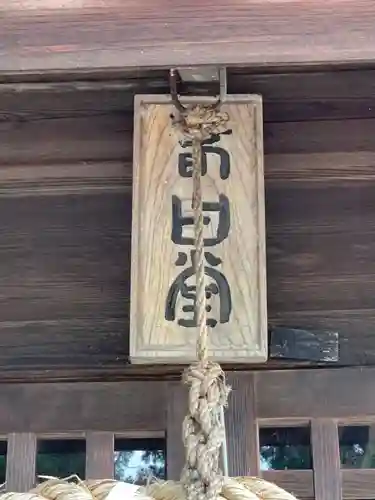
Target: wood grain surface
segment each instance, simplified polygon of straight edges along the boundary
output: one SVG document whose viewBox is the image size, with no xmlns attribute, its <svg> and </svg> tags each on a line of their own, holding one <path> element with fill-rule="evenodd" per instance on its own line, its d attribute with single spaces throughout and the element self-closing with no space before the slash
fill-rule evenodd
<svg viewBox="0 0 375 500">
<path fill-rule="evenodd" d="M 374 421 L 374 403 L 371 397 L 375 388 L 375 369 L 343 368 L 339 370 L 307 370 L 301 379 L 301 371 L 258 373 L 227 373 L 233 388 L 226 416 L 230 443 L 229 460 L 234 471 L 250 473 L 259 466 L 258 427 L 298 427 L 312 422 L 311 442 L 314 449 L 314 470 L 268 470 L 259 472 L 267 480 L 274 482 L 302 499 L 325 498 L 341 498 L 340 475 L 342 479 L 342 496 L 343 500 L 373 500 L 374 469 L 339 469 L 337 421 L 342 425 L 371 425 Z M 177 478 L 183 461 L 183 450 L 180 425 L 185 412 L 186 390 L 180 383 L 167 383 L 160 381 L 146 384 L 138 382 L 53 384 L 0 384 L 0 427 L 1 437 L 8 441 L 7 466 L 7 480 L 13 491 L 21 491 L 32 485 L 35 479 L 35 460 L 38 439 L 86 438 L 87 472 L 86 477 L 111 477 L 113 473 L 113 433 L 132 439 L 158 438 L 167 436 L 167 472 L 169 480 Z M 279 410 L 268 418 L 265 404 Z M 348 391 L 338 390 L 343 380 Z M 234 432 L 243 439 L 230 439 Z M 254 391 L 254 380 L 260 390 Z M 312 404 L 315 410 L 313 417 L 310 411 Z M 337 397 L 334 401 L 331 396 L 337 392 Z M 28 426 L 30 433 L 22 432 Z M 28 412 L 21 411 L 27 406 Z M 332 472 L 336 476 L 332 482 Z M 70 418 L 74 411 L 75 419 Z"/>
<path fill-rule="evenodd" d="M 375 36 L 373 28 L 375 6 L 373 0 L 271 0 L 264 2 L 257 0 L 181 0 L 174 2 L 163 0 L 145 0 L 141 2 L 113 0 L 7 0 L 0 5 L 0 66 L 2 74 L 36 72 L 73 71 L 97 68 L 108 69 L 130 67 L 164 67 L 219 64 L 232 65 L 278 65 L 350 63 L 372 62 L 375 57 Z"/>
<path fill-rule="evenodd" d="M 9 491 L 22 492 L 26 491 L 35 486 L 36 470 L 37 438 L 35 434 L 28 432 L 24 428 L 24 432 L 7 434 L 7 453 L 6 476 L 6 483 Z"/>
<path fill-rule="evenodd" d="M 342 479 L 341 472 L 339 439 L 337 421 L 333 419 L 318 419 L 311 420 L 311 435 L 312 453 L 314 473 L 314 482 L 315 500 L 342 500 Z"/>
<path fill-rule="evenodd" d="M 166 72 L 127 76 L 123 81 L 93 81 L 15 84 L 0 85 L 0 278 L 0 363 L 2 380 L 107 380 L 111 377 L 124 378 L 179 377 L 180 366 L 137 366 L 128 364 L 132 186 L 132 102 L 134 93 L 159 91 L 165 93 L 168 88 Z M 257 73 L 243 68 L 229 71 L 228 86 L 231 92 L 257 91 L 264 99 L 265 185 L 266 192 L 268 312 L 270 325 L 339 332 L 339 363 L 345 365 L 375 365 L 373 329 L 375 318 L 375 225 L 374 185 L 375 181 L 375 71 L 370 69 L 273 73 Z M 294 363 L 277 362 L 257 365 L 258 368 L 289 367 Z"/>
<path fill-rule="evenodd" d="M 194 306 L 195 287 L 191 299 L 186 298 L 178 280 L 183 279 L 183 285 L 196 287 L 192 251 L 194 246 L 192 216 L 192 181 L 181 168 L 181 158 L 190 150 L 181 146 L 182 137 L 170 119 L 174 109 L 168 99 L 146 96 L 139 98 L 135 111 L 132 253 L 130 352 L 131 361 L 155 363 L 177 362 L 186 363 L 195 359 L 197 331 L 194 321 L 194 309 L 188 312 L 185 308 Z M 221 110 L 229 114 L 229 135 L 223 134 L 204 154 L 207 171 L 202 174 L 202 192 L 206 221 L 204 230 L 205 250 L 206 295 L 212 286 L 216 287 L 208 301 L 207 323 L 209 327 L 210 358 L 225 362 L 240 362 L 265 361 L 267 357 L 267 330 L 263 154 L 261 99 L 257 96 L 229 96 Z M 229 156 L 221 158 L 218 151 Z M 224 172 L 226 160 L 228 171 Z"/>
</svg>

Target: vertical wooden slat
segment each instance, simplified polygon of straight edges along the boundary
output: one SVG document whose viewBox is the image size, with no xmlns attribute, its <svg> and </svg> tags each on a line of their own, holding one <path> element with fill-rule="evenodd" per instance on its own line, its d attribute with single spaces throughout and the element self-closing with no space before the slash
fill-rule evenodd
<svg viewBox="0 0 375 500">
<path fill-rule="evenodd" d="M 342 500 L 342 486 L 340 465 L 339 442 L 337 423 L 334 419 L 320 419 L 318 418 L 311 421 L 311 435 L 314 477 L 315 500 Z"/>
<path fill-rule="evenodd" d="M 251 373 L 243 374 L 232 373 L 228 375 L 228 382 L 232 387 L 232 392 L 230 396 L 229 403 L 225 418 L 226 424 L 229 476 L 254 475 L 258 475 L 260 468 L 259 437 L 259 430 L 256 415 L 256 396 L 255 375 Z"/>
<path fill-rule="evenodd" d="M 166 454 L 166 467 L 167 478 L 171 480 L 179 480 L 184 462 L 185 457 L 184 452 L 184 448 L 182 440 L 182 423 L 187 411 L 188 395 L 186 388 L 182 386 L 180 382 L 169 382 L 167 385 L 167 424 L 166 435 L 167 439 Z"/>
<path fill-rule="evenodd" d="M 12 433 L 8 434 L 7 447 L 6 485 L 8 491 L 12 491 L 19 492 L 26 491 L 35 485 L 36 471 L 36 464 L 37 442 L 36 435 L 32 433 Z"/>
<path fill-rule="evenodd" d="M 368 443 L 361 461 L 361 468 L 364 469 L 371 469 L 372 467 L 372 461 L 375 454 L 375 425 L 371 423 L 368 427 Z"/>
<path fill-rule="evenodd" d="M 110 432 L 88 432 L 86 435 L 86 479 L 96 479 L 105 478 L 112 479 L 114 476 L 114 434 Z"/>
</svg>

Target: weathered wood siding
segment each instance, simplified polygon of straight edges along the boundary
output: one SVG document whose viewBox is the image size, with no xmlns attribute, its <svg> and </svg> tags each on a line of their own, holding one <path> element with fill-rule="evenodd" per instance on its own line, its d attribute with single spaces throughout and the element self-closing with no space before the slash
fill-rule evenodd
<svg viewBox="0 0 375 500">
<path fill-rule="evenodd" d="M 2 0 L 0 7 L 0 72 L 32 71 L 37 72 L 60 70 L 65 72 L 79 69 L 136 67 L 166 67 L 196 64 L 261 64 L 284 64 L 373 62 L 375 57 L 373 24 L 375 6 L 372 0 L 270 0 L 263 2 L 256 0 L 180 0 L 176 2 L 161 0 L 144 0 L 140 2 L 120 0 Z"/>
<path fill-rule="evenodd" d="M 228 373 L 228 381 L 233 388 L 225 415 L 227 434 L 229 472 L 231 476 L 260 475 L 286 489 L 302 500 L 374 500 L 374 468 L 348 468 L 340 461 L 339 452 L 341 430 L 358 424 L 368 430 L 374 426 L 375 404 L 373 396 L 375 388 L 375 368 L 354 368 L 307 370 L 263 371 L 240 373 Z M 167 456 L 167 478 L 178 480 L 184 460 L 184 449 L 181 437 L 181 425 L 186 412 L 187 397 L 186 388 L 174 381 L 154 381 L 146 383 L 138 381 L 121 382 L 0 384 L 0 425 L 3 450 L 7 439 L 7 456 L 6 473 L 7 487 L 13 491 L 24 491 L 32 486 L 35 480 L 36 457 L 39 440 L 72 438 L 86 441 L 86 478 L 112 478 L 114 473 L 113 456 L 117 438 L 138 440 L 138 446 L 157 442 L 164 449 L 161 440 L 165 439 Z M 276 439 L 283 426 L 289 435 L 293 428 L 297 435 L 303 430 L 304 444 L 313 456 L 306 469 L 259 470 L 264 431 L 273 433 Z M 344 385 L 347 390 L 337 390 Z"/>
<path fill-rule="evenodd" d="M 165 72 L 160 72 L 151 77 L 109 85 L 107 90 L 95 90 L 97 83 L 81 84 L 78 91 L 70 83 L 53 90 L 49 84 L 15 86 L 11 84 L 0 88 L 0 368 L 3 376 L 22 376 L 22 370 L 50 378 L 81 372 L 87 376 L 146 373 L 144 368 L 126 367 L 128 343 L 130 240 L 131 221 L 132 121 L 131 101 L 133 92 L 167 91 Z M 229 76 L 229 92 L 259 92 L 265 97 L 264 114 L 269 319 L 271 324 L 334 329 L 340 332 L 340 355 L 342 364 L 374 364 L 375 284 L 375 71 L 357 71 L 330 73 L 302 73 L 279 75 L 250 75 L 238 70 Z"/>
</svg>

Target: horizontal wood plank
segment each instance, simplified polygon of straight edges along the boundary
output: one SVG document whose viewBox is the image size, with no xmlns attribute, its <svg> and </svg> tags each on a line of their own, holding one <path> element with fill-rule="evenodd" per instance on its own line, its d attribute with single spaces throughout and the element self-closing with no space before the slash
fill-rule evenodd
<svg viewBox="0 0 375 500">
<path fill-rule="evenodd" d="M 85 117 L 95 118 L 107 114 L 125 115 L 133 109 L 134 96 L 138 94 L 169 94 L 169 79 L 167 70 L 121 71 L 101 73 L 92 72 L 75 76 L 63 74 L 49 75 L 49 81 L 40 82 L 37 75 L 22 75 L 22 83 L 18 82 L 16 76 L 3 77 L 4 82 L 0 86 L 0 101 L 1 105 L 0 122 L 14 121 L 22 123 L 28 120 L 38 121 L 43 119 Z M 263 114 L 265 122 L 282 122 L 371 118 L 375 118 L 374 78 L 375 70 L 367 69 L 348 69 L 320 71 L 311 71 L 255 72 L 250 68 L 228 68 L 227 74 L 228 94 L 245 94 L 252 92 L 262 95 L 264 106 Z M 179 86 L 180 94 L 197 95 L 213 94 L 217 92 L 217 84 L 204 84 L 200 83 L 184 83 Z"/>
<path fill-rule="evenodd" d="M 126 162 L 126 168 L 130 167 L 132 159 L 132 115 L 128 113 L 117 114 L 109 113 L 94 118 L 89 115 L 69 118 L 57 117 L 36 119 L 11 117 L 5 121 L 0 121 L 0 165 L 39 165 L 63 164 L 85 162 L 89 163 L 118 162 Z M 354 119 L 344 121 L 336 120 L 320 120 L 304 122 L 274 122 L 264 123 L 265 176 L 269 182 L 273 182 L 268 171 L 268 163 L 275 174 L 275 180 L 300 180 L 302 173 L 292 173 L 302 156 L 292 159 L 289 155 L 312 155 L 307 164 L 306 175 L 316 182 L 335 180 L 342 171 L 343 181 L 351 180 L 350 167 L 357 167 L 358 178 L 365 180 L 374 174 L 364 168 L 372 162 L 375 149 L 375 117 L 364 120 Z M 283 155 L 281 167 L 275 167 L 275 155 Z M 283 175 L 281 170 L 289 158 L 293 160 Z M 318 171 L 318 163 L 314 161 L 320 158 L 324 162 Z M 331 168 L 322 174 L 324 164 Z M 344 154 L 348 156 L 341 162 Z"/>
<path fill-rule="evenodd" d="M 39 165 L 64 164 L 76 162 L 126 162 L 127 168 L 131 166 L 132 152 L 132 116 L 128 113 L 118 116 L 110 114 L 96 117 L 85 116 L 77 118 L 46 118 L 35 121 L 31 119 L 20 120 L 12 118 L 8 121 L 0 123 L 0 165 Z M 359 178 L 373 175 L 364 169 L 367 163 L 372 161 L 375 150 L 375 118 L 365 120 L 357 119 L 343 121 L 335 120 L 331 121 L 289 122 L 280 123 L 271 122 L 264 125 L 265 173 L 267 180 L 271 180 L 267 170 L 269 162 L 271 168 L 275 161 L 274 155 L 309 155 L 326 154 L 331 156 L 323 157 L 324 163 L 330 162 L 332 167 L 335 159 L 334 153 L 349 154 L 341 167 L 339 161 L 334 164 L 337 169 L 341 168 L 345 181 L 350 179 L 349 167 L 358 167 Z M 311 172 L 311 164 L 317 156 L 313 156 L 308 162 L 306 175 L 314 175 L 315 181 L 327 181 L 336 179 L 340 173 L 333 168 L 332 172 L 326 172 L 323 177 L 318 177 L 319 170 Z M 292 168 L 301 157 L 297 157 L 285 173 L 290 177 Z M 277 179 L 280 175 L 280 168 L 275 173 Z M 281 163 L 285 165 L 287 157 Z M 267 159 L 270 154 L 272 159 Z"/>
<path fill-rule="evenodd" d="M 48 119 L 97 118 L 104 115 L 113 114 L 125 117 L 133 108 L 134 96 L 138 94 L 169 94 L 168 70 L 152 71 L 122 71 L 102 73 L 92 72 L 75 76 L 63 74 L 49 75 L 49 81 L 40 82 L 37 75 L 22 75 L 22 83 L 18 82 L 15 76 L 3 77 L 4 82 L 0 86 L 0 122 L 14 122 L 19 125 L 29 121 L 37 122 Z M 355 69 L 343 69 L 339 71 L 298 71 L 259 73 L 251 69 L 241 69 L 229 68 L 227 72 L 228 94 L 243 94 L 254 92 L 262 96 L 264 105 L 263 114 L 265 123 L 276 122 L 291 122 L 371 118 L 375 118 L 374 78 L 375 70 Z M 179 86 L 180 94 L 197 95 L 216 94 L 218 84 L 184 83 Z"/>
<path fill-rule="evenodd" d="M 277 485 L 292 494 L 297 498 L 309 500 L 314 499 L 314 495 L 313 470 L 266 470 L 261 472 L 261 476 L 266 480 L 276 484 Z"/>
<path fill-rule="evenodd" d="M 84 367 L 88 374 L 96 370 L 102 374 L 108 369 L 124 373 L 123 365 L 127 358 L 129 269 L 131 218 L 130 174 L 129 164 L 100 162 L 91 164 L 79 163 L 40 166 L 14 165 L 0 168 L 0 225 L 2 229 L 0 274 L 3 284 L 0 308 L 0 359 L 5 370 L 54 368 L 57 372 L 64 367 Z M 267 259 L 269 319 L 271 325 L 338 331 L 340 338 L 340 363 L 367 364 L 375 363 L 375 351 L 372 340 L 372 325 L 375 319 L 372 298 L 375 293 L 375 269 L 373 261 L 375 234 L 372 177 L 372 153 L 354 153 L 344 161 L 342 154 L 295 155 L 272 155 L 266 180 Z M 334 177 L 329 183 L 323 182 L 331 169 Z M 357 179 L 354 167 L 357 162 L 360 166 Z M 297 179 L 290 184 L 289 177 Z M 303 177 L 306 165 L 306 182 Z M 323 180 L 311 182 L 319 177 Z"/>
<path fill-rule="evenodd" d="M 183 413 L 174 409 L 173 394 L 180 394 L 176 400 L 187 402 L 185 389 L 176 382 L 152 381 L 119 381 L 115 382 L 59 383 L 0 384 L 0 396 L 3 403 L 0 409 L 0 435 L 27 431 L 47 436 L 88 432 L 112 432 L 119 436 L 133 437 L 149 435 L 160 436 L 172 428 L 174 414 L 181 420 Z M 233 392 L 230 396 L 234 410 L 242 407 L 253 411 L 252 422 L 248 419 L 249 429 L 243 428 L 244 434 L 253 428 L 246 438 L 252 439 L 255 414 L 260 426 L 295 426 L 306 425 L 312 418 L 333 419 L 343 425 L 374 422 L 375 403 L 371 396 L 375 389 L 375 368 L 353 368 L 329 369 L 315 369 L 237 373 L 227 372 L 229 381 L 235 381 Z M 256 446 L 245 460 L 252 468 L 256 468 Z M 251 410 L 252 386 L 253 377 L 256 383 L 255 409 Z M 348 482 L 357 480 L 354 471 L 344 470 Z M 172 434 L 178 437 L 178 426 L 173 425 Z M 75 420 L 71 418 L 72 408 L 76 414 Z M 110 412 L 112 418 L 108 418 L 108 409 L 117 409 Z M 109 435 L 101 435 L 106 439 L 110 442 Z M 373 472 L 362 473 L 372 477 Z M 336 390 L 342 386 L 346 390 Z M 21 411 L 27 407 L 29 412 Z"/>
<path fill-rule="evenodd" d="M 292 370 L 281 373 L 275 371 L 263 372 L 256 375 L 257 387 L 257 414 L 260 419 L 284 419 L 287 415 L 289 419 L 315 418 L 338 418 L 343 419 L 356 417 L 359 422 L 362 417 L 375 415 L 375 403 L 371 395 L 374 388 L 374 368 L 343 368 L 342 369 L 310 370 L 300 370 L 297 377 L 296 372 Z M 277 405 L 273 404 L 277 400 Z"/>
<path fill-rule="evenodd" d="M 314 0 L 306 3 L 301 0 L 273 0 L 269 2 L 238 0 L 234 3 L 223 0 L 204 0 L 192 13 L 191 2 L 183 0 L 172 5 L 151 0 L 140 3 L 113 0 L 81 2 L 73 1 L 58 5 L 50 0 L 36 1 L 9 0 L 1 6 L 0 27 L 0 66 L 3 72 L 46 72 L 98 68 L 148 67 L 225 64 L 274 65 L 317 63 L 349 63 L 375 60 L 374 35 L 370 21 L 375 13 L 375 6 L 371 0 L 356 2 L 345 0 L 333 0 L 328 4 L 321 0 Z"/>
<path fill-rule="evenodd" d="M 261 94 L 266 102 L 305 102 L 305 103 L 318 101 L 322 102 L 329 102 L 337 99 L 337 103 L 343 104 L 347 100 L 370 99 L 374 94 L 375 85 L 373 80 L 374 70 L 370 67 L 340 67 L 320 69 L 316 68 L 294 68 L 268 71 L 264 68 L 256 71 L 252 68 L 244 66 L 240 67 L 231 67 L 227 68 L 228 78 L 228 91 L 243 93 L 252 92 Z"/>
<path fill-rule="evenodd" d="M 342 469 L 343 497 L 346 500 L 358 500 L 356 499 L 370 500 L 374 500 L 374 491 L 375 469 Z"/>
<path fill-rule="evenodd" d="M 0 434 L 11 432 L 15 433 L 25 431 L 39 433 L 65 433 L 83 431 L 108 431 L 120 433 L 126 431 L 165 431 L 165 410 L 166 406 L 164 384 L 150 381 L 146 386 L 143 382 L 121 383 L 110 383 L 95 383 L 25 384 L 0 385 L 0 398 L 3 403 L 0 409 Z M 111 419 L 107 418 L 110 410 Z M 25 413 L 25 407 L 30 410 Z M 75 418 L 71 418 L 74 411 Z"/>
<path fill-rule="evenodd" d="M 354 152 L 313 153 L 269 154 L 265 156 L 265 177 L 267 185 L 271 188 L 274 184 L 278 186 L 283 183 L 291 186 L 296 185 L 302 188 L 304 183 L 316 187 L 323 183 L 333 186 L 333 184 L 345 187 L 353 186 L 354 181 L 361 183 L 362 181 L 375 181 L 375 174 L 373 166 L 375 165 L 375 152 L 358 150 Z"/>
<path fill-rule="evenodd" d="M 132 145 L 131 135 L 132 125 L 132 119 L 131 115 L 124 116 L 108 115 L 98 117 L 94 120 L 90 116 L 70 118 L 61 117 L 55 118 L 22 120 L 18 118 L 0 122 L 0 138 L 1 142 L 0 155 L 0 164 L 34 164 L 38 165 L 56 163 L 103 161 L 117 161 L 130 156 Z"/>
<path fill-rule="evenodd" d="M 78 195 L 113 192 L 128 192 L 131 188 L 131 169 L 119 162 L 112 162 L 108 161 L 102 162 L 81 162 L 63 163 L 20 165 L 1 165 L 0 170 L 0 198 L 19 197 L 28 197 L 72 195 Z"/>
<path fill-rule="evenodd" d="M 352 120 L 342 121 L 338 120 L 326 121 L 288 122 L 270 122 L 264 127 L 265 154 L 318 153 L 347 152 L 348 153 L 356 151 L 374 151 L 375 141 L 374 137 L 375 125 L 375 119 L 357 120 Z"/>
<path fill-rule="evenodd" d="M 0 251 L 2 262 L 0 269 L 2 284 L 0 314 L 1 318 L 0 337 L 2 367 L 6 367 L 10 360 L 19 369 L 26 365 L 48 366 L 71 363 L 78 367 L 102 364 L 104 360 L 112 366 L 123 367 L 127 352 L 124 327 L 128 312 L 123 306 L 129 284 L 129 270 L 130 248 L 124 245 L 124 224 L 130 225 L 130 214 L 125 205 L 122 195 L 103 194 L 99 195 L 56 197 L 28 197 L 3 199 L 3 217 L 0 223 L 3 233 L 7 238 L 2 240 Z"/>
</svg>

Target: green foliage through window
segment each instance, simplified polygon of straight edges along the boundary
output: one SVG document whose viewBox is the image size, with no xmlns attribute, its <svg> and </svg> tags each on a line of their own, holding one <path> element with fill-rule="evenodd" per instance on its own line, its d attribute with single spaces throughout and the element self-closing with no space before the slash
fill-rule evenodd
<svg viewBox="0 0 375 500">
<path fill-rule="evenodd" d="M 261 428 L 259 433 L 261 464 L 261 470 L 310 469 L 312 469 L 312 464 L 310 438 L 310 427 L 281 427 L 279 428 Z"/>
<path fill-rule="evenodd" d="M 118 439 L 115 443 L 115 450 L 114 465 L 115 479 L 123 481 L 130 482 L 137 484 L 144 484 L 152 478 L 165 479 L 165 460 L 164 441 L 159 439 L 151 440 L 136 440 Z"/>
<path fill-rule="evenodd" d="M 1 441 L 0 444 L 0 485 L 5 483 L 6 473 L 6 462 L 7 446 L 7 442 L 5 441 Z"/>
<path fill-rule="evenodd" d="M 62 440 L 43 440 L 38 443 L 38 451 L 36 463 L 36 471 L 38 476 L 50 476 L 62 478 L 67 477 L 73 474 L 77 474 L 81 479 L 85 478 L 86 447 L 84 440 L 68 439 Z"/>
<path fill-rule="evenodd" d="M 366 425 L 355 425 L 351 426 L 339 427 L 340 460 L 342 468 L 361 468 L 368 469 L 375 468 L 375 437 L 374 428 Z"/>
<path fill-rule="evenodd" d="M 116 479 L 143 485 L 151 478 L 165 479 L 165 442 L 161 439 L 117 439 L 115 443 L 114 462 L 114 474 Z M 36 473 L 40 481 L 44 481 L 41 476 L 49 476 L 62 478 L 77 474 L 81 479 L 85 479 L 86 449 L 85 440 L 69 439 L 46 439 L 38 441 L 38 448 L 36 460 Z M 5 483 L 6 471 L 6 456 L 7 442 L 0 442 L 0 484 Z"/>
</svg>

